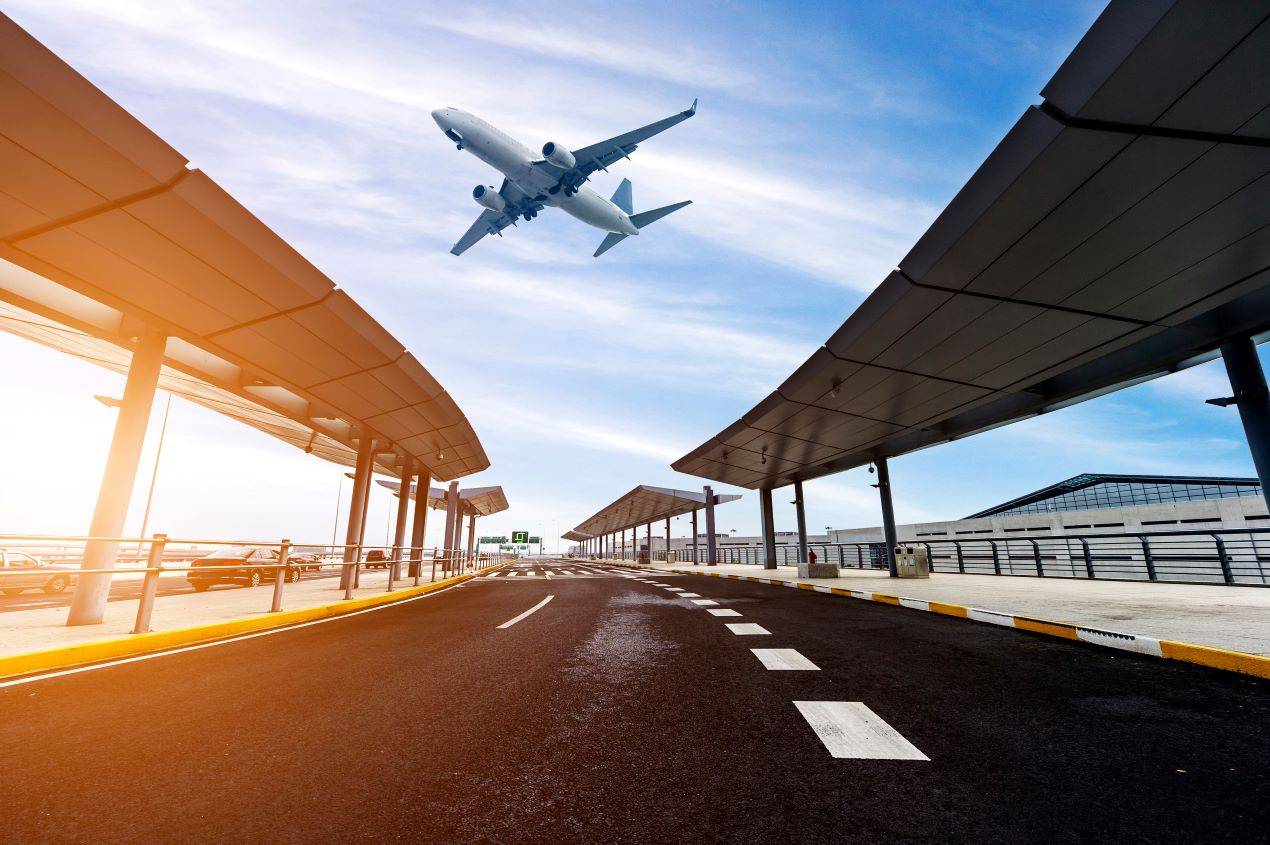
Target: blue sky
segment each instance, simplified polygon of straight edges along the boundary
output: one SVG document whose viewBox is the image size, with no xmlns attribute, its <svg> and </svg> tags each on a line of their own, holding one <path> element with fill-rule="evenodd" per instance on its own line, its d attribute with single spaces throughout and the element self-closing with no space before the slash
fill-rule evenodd
<svg viewBox="0 0 1270 845">
<path fill-rule="evenodd" d="M 539 3 L 104 2 L 100 0 L 10 0 L 5 11 L 213 177 L 347 290 L 414 352 L 454 395 L 484 441 L 494 467 L 467 483 L 504 483 L 514 510 L 489 522 L 488 531 L 563 531 L 637 483 L 696 488 L 702 480 L 676 474 L 667 465 L 749 409 L 813 351 L 892 268 L 1020 114 L 1100 11 L 1099 2 L 672 3 L 593 7 Z M 1201 403 L 1228 390 L 1219 366 L 1208 365 L 1063 411 L 892 462 L 899 519 L 958 517 L 1080 472 L 1252 474 L 1236 413 Z M 681 110 L 698 96 L 701 112 L 592 181 L 602 193 L 631 178 L 637 210 L 689 198 L 694 204 L 596 260 L 590 257 L 602 234 L 554 211 L 455 258 L 447 250 L 479 212 L 469 192 L 497 175 L 443 139 L 427 112 L 449 104 L 474 112 L 535 148 L 548 139 L 578 147 Z M 175 402 L 150 530 L 241 536 L 329 537 L 340 470 L 179 401 Z M 87 524 L 114 417 L 91 400 L 92 392 L 119 392 L 120 378 L 12 338 L 0 337 L 0 354 L 27 364 L 0 372 L 0 383 L 12 404 L 41 408 L 42 415 L 7 415 L 0 433 L 10 445 L 55 435 L 63 449 L 8 455 L 10 479 L 0 506 L 5 530 L 82 531 Z M 808 485 L 809 524 L 814 528 L 877 524 L 876 498 L 862 469 Z M 721 513 L 722 530 L 757 531 L 757 503 L 752 495 Z M 385 524 L 385 495 L 372 506 L 370 526 Z M 792 507 L 780 506 L 777 528 L 792 528 Z"/>
</svg>

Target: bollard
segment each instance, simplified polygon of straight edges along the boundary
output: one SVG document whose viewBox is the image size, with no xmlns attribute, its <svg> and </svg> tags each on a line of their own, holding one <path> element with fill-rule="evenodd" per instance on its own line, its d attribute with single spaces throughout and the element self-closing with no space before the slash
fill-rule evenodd
<svg viewBox="0 0 1270 845">
<path fill-rule="evenodd" d="M 282 608 L 282 595 L 289 557 L 291 540 L 283 539 L 280 545 L 280 555 L 275 576 L 273 593 L 270 611 L 272 613 L 280 612 Z"/>
<path fill-rule="evenodd" d="M 162 570 L 162 562 L 167 535 L 163 534 L 155 534 L 151 543 L 143 585 L 142 593 L 139 603 L 137 615 L 132 633 L 137 634 L 150 632 L 151 618 L 159 577 Z"/>
</svg>

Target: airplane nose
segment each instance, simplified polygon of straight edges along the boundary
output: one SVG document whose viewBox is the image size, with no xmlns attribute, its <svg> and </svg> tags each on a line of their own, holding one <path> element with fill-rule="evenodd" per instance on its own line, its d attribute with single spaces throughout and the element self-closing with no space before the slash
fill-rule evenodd
<svg viewBox="0 0 1270 845">
<path fill-rule="evenodd" d="M 446 121 L 448 109 L 436 109 L 431 112 L 431 115 L 435 122 L 443 129 L 448 128 Z"/>
</svg>

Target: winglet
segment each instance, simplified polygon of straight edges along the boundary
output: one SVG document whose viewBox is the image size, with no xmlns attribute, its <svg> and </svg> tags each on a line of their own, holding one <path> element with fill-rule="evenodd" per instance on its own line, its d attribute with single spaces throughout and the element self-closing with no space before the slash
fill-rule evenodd
<svg viewBox="0 0 1270 845">
<path fill-rule="evenodd" d="M 694 98 L 693 102 L 689 109 L 682 113 L 686 117 L 690 117 L 696 114 L 698 102 L 698 98 Z"/>
</svg>

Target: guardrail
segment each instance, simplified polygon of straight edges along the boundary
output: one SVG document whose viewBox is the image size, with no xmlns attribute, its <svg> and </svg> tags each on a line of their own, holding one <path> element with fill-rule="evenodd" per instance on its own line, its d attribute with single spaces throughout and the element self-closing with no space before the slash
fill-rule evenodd
<svg viewBox="0 0 1270 845">
<path fill-rule="evenodd" d="M 184 572 L 195 590 L 202 592 L 218 581 L 240 581 L 250 588 L 262 584 L 271 573 L 273 585 L 269 613 L 282 611 L 285 584 L 298 582 L 302 572 L 327 570 L 328 576 L 341 575 L 344 586 L 343 599 L 352 599 L 363 568 L 376 567 L 388 569 L 387 592 L 393 592 L 402 578 L 401 565 L 408 565 L 406 577 L 419 587 L 426 568 L 430 582 L 446 578 L 503 562 L 502 552 L 480 554 L 434 548 L 357 545 L 303 544 L 289 540 L 263 541 L 171 538 L 162 534 L 144 538 L 0 534 L 0 591 L 9 596 L 31 588 L 58 594 L 73 587 L 78 576 L 92 574 L 109 575 L 113 588 L 116 576 L 141 576 L 142 583 L 133 633 L 148 633 L 161 575 Z M 107 569 L 84 569 L 72 564 L 82 563 L 82 546 L 91 541 L 127 544 L 146 550 L 144 567 L 124 566 Z M 198 563 L 212 558 L 213 553 L 228 561 L 223 564 Z M 243 558 L 224 553 L 231 549 L 243 549 Z M 190 573 L 199 573 L 205 577 L 191 578 Z"/>
<path fill-rule="evenodd" d="M 1270 586 L 1270 528 L 1247 528 L 1100 534 L 1069 534 L 1057 536 L 992 535 L 961 538 L 924 538 L 899 542 L 926 548 L 932 572 L 1185 583 L 1211 583 L 1246 586 Z M 864 543 L 809 543 L 821 562 L 833 562 L 843 569 L 885 569 L 885 545 L 880 542 Z M 758 547 L 719 547 L 716 552 L 718 563 L 762 566 L 765 562 L 764 548 Z M 671 549 L 677 563 L 706 564 L 706 549 Z M 798 546 L 777 546 L 777 565 L 795 565 L 798 561 Z M 629 551 L 615 555 L 616 559 L 639 560 L 640 554 Z M 666 552 L 656 551 L 653 560 L 666 561 Z"/>
</svg>

